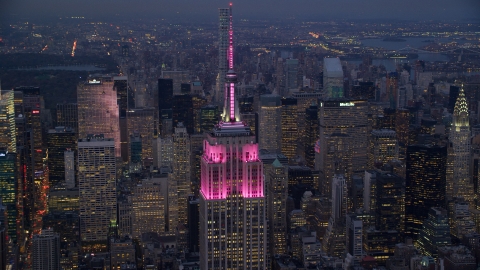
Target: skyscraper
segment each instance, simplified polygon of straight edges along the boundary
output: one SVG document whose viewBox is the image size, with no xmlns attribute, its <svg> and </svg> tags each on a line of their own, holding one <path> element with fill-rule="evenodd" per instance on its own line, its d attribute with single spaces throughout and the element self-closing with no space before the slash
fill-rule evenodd
<svg viewBox="0 0 480 270">
<path fill-rule="evenodd" d="M 78 142 L 79 189 L 80 196 L 79 200 L 80 210 L 80 232 L 82 244 L 83 245 L 89 242 L 102 243 L 106 245 L 109 226 L 112 220 L 116 221 L 117 209 L 116 182 L 115 143 L 113 139 L 100 136 L 94 136 L 81 139 Z"/>
<path fill-rule="evenodd" d="M 230 18 L 232 14 L 231 5 L 230 8 L 219 8 L 219 30 L 218 53 L 219 51 L 218 60 L 218 73 L 216 81 L 215 97 L 215 101 L 222 109 L 225 104 L 223 104 L 226 95 L 225 90 L 225 80 L 228 69 L 229 70 L 227 58 L 227 52 L 229 48 L 229 40 Z"/>
<path fill-rule="evenodd" d="M 270 256 L 281 254 L 286 254 L 286 240 L 287 228 L 286 205 L 286 201 L 288 194 L 288 166 L 282 165 L 278 159 L 276 159 L 269 168 L 266 177 L 268 192 L 268 215 L 270 227 L 269 230 L 269 242 Z"/>
<path fill-rule="evenodd" d="M 281 151 L 281 134 L 282 136 L 281 127 L 281 97 L 278 95 L 268 94 L 260 97 L 259 127 L 258 138 L 259 136 L 259 145 L 261 149 L 265 149 L 271 152 L 277 152 Z"/>
<path fill-rule="evenodd" d="M 233 42 L 232 19 L 230 12 L 230 17 L 228 62 L 229 70 L 226 76 L 225 92 L 229 94 L 225 96 L 225 112 L 222 120 L 207 136 L 204 142 L 204 151 L 201 168 L 200 212 L 200 266 L 201 270 L 212 269 L 266 269 L 266 249 L 267 245 L 266 232 L 266 215 L 263 176 L 263 166 L 258 156 L 258 145 L 248 126 L 240 121 L 235 98 L 235 91 L 236 75 L 233 69 Z"/>
<path fill-rule="evenodd" d="M 281 133 L 282 137 L 281 144 L 281 151 L 284 155 L 290 159 L 293 159 L 296 155 L 297 145 L 297 141 L 299 136 L 298 127 L 297 99 L 293 98 L 282 98 L 281 123 L 281 127 L 282 131 Z"/>
<path fill-rule="evenodd" d="M 161 184 L 151 179 L 146 179 L 134 187 L 131 199 L 132 203 L 132 238 L 141 240 L 142 233 L 153 232 L 162 235 L 165 231 L 165 199 L 163 195 L 163 191 L 161 189 Z"/>
<path fill-rule="evenodd" d="M 33 237 L 33 270 L 53 270 L 60 269 L 60 236 L 51 229 L 44 229 L 42 233 Z"/>
<path fill-rule="evenodd" d="M 14 91 L 2 91 L 0 90 L 0 148 L 6 149 L 10 152 L 16 152 L 16 135 L 15 122 Z"/>
<path fill-rule="evenodd" d="M 453 124 L 451 132 L 451 142 L 453 146 L 453 196 L 458 198 L 463 197 L 468 204 L 473 206 L 475 197 L 474 190 L 474 185 L 470 176 L 470 150 L 471 152 L 470 136 L 471 136 L 469 123 L 468 106 L 463 87 L 462 87 L 457 98 L 454 109 L 453 118 Z"/>
<path fill-rule="evenodd" d="M 78 118 L 78 138 L 86 138 L 88 134 L 104 134 L 105 138 L 112 138 L 115 143 L 115 153 L 116 157 L 120 157 L 121 152 L 120 143 L 119 114 L 119 110 L 117 102 L 117 95 L 112 78 L 108 77 L 104 77 L 96 79 L 90 79 L 84 83 L 80 83 L 77 88 Z"/>
<path fill-rule="evenodd" d="M 346 96 L 344 96 L 343 75 L 343 71 L 341 63 L 339 58 L 324 58 L 323 75 L 323 80 L 324 98 L 342 98 Z"/>
<path fill-rule="evenodd" d="M 169 231 L 172 233 L 179 224 L 186 225 L 188 217 L 187 215 L 188 201 L 188 197 L 191 193 L 190 188 L 190 174 L 191 170 L 190 161 L 190 139 L 185 126 L 180 121 L 175 129 L 173 137 L 173 156 L 172 169 L 173 173 L 169 175 L 169 180 L 168 194 L 169 222 Z"/>
<path fill-rule="evenodd" d="M 423 220 L 428 217 L 428 212 L 431 207 L 442 207 L 445 205 L 446 177 L 446 168 L 447 150 L 446 146 L 430 145 L 412 145 L 407 147 L 406 172 L 406 192 L 405 209 L 406 221 L 405 230 L 408 236 L 412 237 L 414 240 L 418 240 L 418 235 L 422 225 Z"/>
<path fill-rule="evenodd" d="M 9 153 L 3 150 L 0 150 L 0 196 L 2 204 L 6 206 L 7 210 L 7 223 L 5 227 L 9 227 L 7 231 L 9 237 L 16 241 L 17 237 L 17 226 L 16 222 L 17 216 L 17 209 L 16 202 L 17 190 L 16 167 L 15 165 L 16 157 L 15 153 Z"/>
<path fill-rule="evenodd" d="M 63 127 L 57 127 L 54 129 L 49 129 L 47 136 L 48 161 L 49 173 L 49 178 L 51 187 L 59 185 L 64 183 L 65 177 L 65 160 L 64 153 L 67 149 L 71 149 L 72 151 L 76 152 L 76 135 L 75 131 L 71 128 Z"/>
</svg>

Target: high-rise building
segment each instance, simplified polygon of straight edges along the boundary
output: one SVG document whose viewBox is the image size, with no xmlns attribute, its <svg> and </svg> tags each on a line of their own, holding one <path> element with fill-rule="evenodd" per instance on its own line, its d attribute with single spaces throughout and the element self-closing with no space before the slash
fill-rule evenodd
<svg viewBox="0 0 480 270">
<path fill-rule="evenodd" d="M 141 171 L 142 167 L 142 141 L 140 135 L 137 133 L 135 133 L 130 136 L 129 141 L 129 157 L 130 171 L 137 173 Z"/>
<path fill-rule="evenodd" d="M 454 109 L 453 118 L 453 124 L 451 132 L 451 141 L 453 148 L 453 197 L 462 198 L 473 207 L 475 198 L 474 189 L 474 185 L 470 176 L 470 168 L 471 158 L 470 160 L 471 150 L 471 135 L 469 121 L 468 106 L 463 87 L 462 87 L 457 98 Z"/>
<path fill-rule="evenodd" d="M 17 190 L 16 167 L 16 157 L 15 153 L 8 153 L 8 151 L 0 150 L 0 193 L 1 203 L 6 206 L 7 216 L 6 225 L 8 236 L 16 242 L 17 238 L 17 208 L 16 204 L 17 200 Z"/>
<path fill-rule="evenodd" d="M 16 152 L 16 148 L 17 144 L 16 140 L 15 117 L 14 91 L 3 91 L 2 92 L 0 88 L 0 148 L 4 149 L 10 152 Z"/>
<path fill-rule="evenodd" d="M 183 125 L 187 130 L 188 134 L 194 134 L 194 119 L 193 100 L 193 96 L 189 94 L 185 94 L 183 95 L 174 95 L 173 99 L 172 116 L 172 123 L 173 127 L 177 127 L 178 123 L 183 123 Z"/>
<path fill-rule="evenodd" d="M 165 118 L 163 116 L 166 112 L 166 110 L 171 110 L 173 106 L 173 80 L 171 79 L 166 79 L 160 78 L 162 79 L 158 79 L 158 101 L 156 104 L 159 115 L 158 114 L 158 119 L 159 127 L 158 129 L 161 133 L 163 130 L 162 124 L 163 126 L 163 124 L 161 120 Z M 159 133 L 163 136 L 167 134 Z"/>
<path fill-rule="evenodd" d="M 66 188 L 70 189 L 75 187 L 76 185 L 77 187 L 77 179 L 76 174 L 77 174 L 76 170 L 75 159 L 75 153 L 72 149 L 68 149 L 64 151 L 64 164 L 65 176 L 64 174 L 65 180 Z"/>
<path fill-rule="evenodd" d="M 173 136 L 173 156 L 172 169 L 173 173 L 169 175 L 170 183 L 169 181 L 168 200 L 168 206 L 169 218 L 168 227 L 170 232 L 173 232 L 179 224 L 186 225 L 188 217 L 187 215 L 188 201 L 188 196 L 191 195 L 190 182 L 191 177 L 190 174 L 191 170 L 190 157 L 190 139 L 185 126 L 180 122 L 175 129 L 175 132 Z"/>
<path fill-rule="evenodd" d="M 370 136 L 368 166 L 369 169 L 381 166 L 393 160 L 398 160 L 398 146 L 396 134 L 395 130 L 383 129 L 380 130 L 373 130 Z"/>
<path fill-rule="evenodd" d="M 368 157 L 368 138 L 367 133 L 368 119 L 367 115 L 368 111 L 367 101 L 363 100 L 339 99 L 331 100 L 321 101 L 319 110 L 320 140 L 325 140 L 325 137 L 335 133 L 346 134 L 350 137 L 349 143 L 351 147 L 352 159 L 352 171 L 355 172 L 363 173 L 366 168 Z M 329 147 L 326 145 L 322 144 L 323 147 Z"/>
<path fill-rule="evenodd" d="M 104 134 L 105 138 L 112 138 L 115 144 L 115 153 L 116 157 L 120 157 L 121 153 L 120 143 L 119 110 L 117 102 L 117 95 L 112 78 L 106 77 L 95 78 L 79 84 L 77 88 L 78 120 L 78 138 L 85 138 L 90 134 Z"/>
<path fill-rule="evenodd" d="M 343 175 L 335 175 L 332 182 L 332 217 L 334 222 L 338 222 L 345 218 L 347 210 L 347 196 L 348 198 L 347 189 L 347 184 L 345 179 Z"/>
<path fill-rule="evenodd" d="M 132 237 L 141 241 L 142 233 L 154 232 L 161 236 L 165 231 L 165 199 L 163 195 L 163 191 L 161 189 L 161 184 L 151 179 L 146 179 L 134 187 L 131 198 L 132 208 Z"/>
<path fill-rule="evenodd" d="M 285 68 L 286 76 L 285 74 L 286 83 L 286 87 L 285 91 L 284 96 L 290 92 L 296 91 L 298 89 L 297 78 L 299 64 L 299 60 L 297 59 L 287 59 L 285 63 Z"/>
<path fill-rule="evenodd" d="M 347 239 L 347 252 L 354 257 L 359 260 L 363 255 L 363 224 L 362 220 L 353 215 L 347 215 L 347 219 L 346 223 L 347 229 L 346 235 Z"/>
<path fill-rule="evenodd" d="M 427 256 L 438 257 L 438 247 L 449 245 L 451 244 L 450 231 L 448 220 L 447 211 L 440 207 L 433 207 L 429 209 L 427 218 L 423 221 L 423 227 L 420 233 L 417 246 L 421 252 L 423 256 Z"/>
<path fill-rule="evenodd" d="M 303 148 L 305 160 L 306 165 L 311 168 L 315 168 L 315 145 L 318 139 L 319 135 L 318 107 L 317 105 L 313 105 L 306 109 L 305 116 L 306 116 L 305 123 L 305 128 L 304 133 L 305 135 L 303 143 Z"/>
<path fill-rule="evenodd" d="M 405 231 L 405 179 L 395 174 L 383 172 L 376 172 L 375 192 L 374 196 L 375 206 L 374 204 L 375 220 L 375 226 L 377 230 L 386 231 L 397 231 L 399 234 L 399 238 Z"/>
<path fill-rule="evenodd" d="M 33 270 L 56 270 L 60 269 L 60 256 L 61 258 L 60 249 L 60 236 L 51 229 L 44 229 L 41 234 L 33 236 Z"/>
<path fill-rule="evenodd" d="M 288 194 L 288 166 L 282 165 L 278 159 L 274 161 L 266 173 L 266 181 L 268 202 L 267 203 L 268 207 L 269 233 L 269 242 L 270 256 L 273 256 L 281 254 L 286 254 L 287 249 L 286 248 L 287 223 L 286 210 L 286 201 Z"/>
<path fill-rule="evenodd" d="M 219 8 L 219 26 L 218 55 L 218 74 L 216 80 L 215 98 L 215 102 L 223 109 L 225 105 L 223 103 L 225 98 L 225 80 L 227 72 L 229 69 L 227 57 L 227 53 L 229 49 L 229 40 L 230 18 L 232 14 L 231 7 L 229 8 Z"/>
<path fill-rule="evenodd" d="M 290 159 L 292 159 L 296 156 L 297 152 L 297 141 L 299 136 L 298 125 L 297 99 L 293 98 L 282 98 L 281 121 L 281 130 L 282 128 L 281 136 L 282 134 L 281 143 L 281 151 L 284 155 Z"/>
<path fill-rule="evenodd" d="M 77 103 L 58 103 L 56 106 L 56 110 L 57 120 L 56 125 L 59 126 L 63 126 L 73 128 L 74 130 L 78 130 L 78 112 Z"/>
<path fill-rule="evenodd" d="M 259 139 L 259 146 L 261 149 L 265 149 L 271 152 L 281 152 L 281 108 L 282 110 L 281 101 L 281 97 L 278 95 L 268 94 L 260 97 L 259 127 L 259 131 L 258 135 Z"/>
<path fill-rule="evenodd" d="M 157 126 L 156 128 L 154 124 L 155 114 L 155 108 L 137 108 L 135 109 L 131 109 L 127 111 L 127 121 L 128 131 L 129 137 L 137 132 L 140 137 L 142 145 L 142 159 L 141 161 L 146 167 L 150 165 L 153 160 L 153 144 L 154 136 Z"/>
<path fill-rule="evenodd" d="M 204 132 L 208 132 L 212 130 L 216 123 L 217 125 L 220 114 L 218 110 L 218 106 L 214 105 L 209 105 L 202 107 L 200 110 L 200 116 L 199 120 L 200 124 L 200 129 L 197 133 Z"/>
<path fill-rule="evenodd" d="M 128 76 L 116 76 L 112 78 L 114 82 L 113 86 L 117 94 L 117 101 L 119 112 L 120 146 L 120 150 L 122 158 L 122 161 L 127 162 L 128 160 L 128 139 L 129 135 L 127 132 L 127 114 L 128 108 L 133 106 L 129 106 L 129 102 L 134 103 L 133 98 L 129 98 L 128 83 Z"/>
<path fill-rule="evenodd" d="M 79 203 L 80 211 L 80 232 L 82 244 L 90 242 L 107 244 L 107 235 L 111 221 L 116 221 L 117 211 L 116 180 L 115 143 L 113 139 L 100 136 L 94 136 L 81 139 L 79 139 L 78 144 L 79 194 L 80 193 Z"/>
<path fill-rule="evenodd" d="M 445 207 L 446 179 L 446 168 L 447 150 L 446 146 L 430 145 L 410 145 L 407 150 L 406 171 L 406 198 L 405 203 L 406 219 L 406 223 L 405 227 L 406 235 L 411 237 L 416 241 L 424 219 L 428 217 L 428 212 L 431 207 Z"/>
<path fill-rule="evenodd" d="M 70 151 L 76 152 L 76 143 L 77 145 L 76 134 L 72 128 L 60 126 L 61 127 L 55 127 L 55 129 L 49 129 L 47 136 L 48 162 L 49 174 L 49 178 L 51 187 L 57 186 L 65 184 L 65 159 L 64 152 L 70 149 Z"/>
<path fill-rule="evenodd" d="M 324 97 L 325 99 L 330 98 L 344 98 L 343 71 L 341 63 L 339 58 L 324 58 L 323 73 L 323 81 Z"/>
<path fill-rule="evenodd" d="M 226 107 L 223 119 L 207 137 L 204 142 L 204 152 L 201 167 L 200 214 L 200 269 L 266 269 L 267 238 L 266 209 L 263 178 L 263 166 L 258 156 L 258 146 L 248 126 L 239 120 L 239 112 L 236 108 L 235 93 L 236 74 L 233 69 L 233 31 L 231 27 L 232 19 L 230 12 L 229 44 L 228 61 L 229 70 L 225 77 Z"/>
</svg>

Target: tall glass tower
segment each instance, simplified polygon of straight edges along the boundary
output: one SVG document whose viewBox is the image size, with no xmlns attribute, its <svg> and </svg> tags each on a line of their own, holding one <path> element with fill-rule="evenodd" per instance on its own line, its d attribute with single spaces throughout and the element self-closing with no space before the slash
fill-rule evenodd
<svg viewBox="0 0 480 270">
<path fill-rule="evenodd" d="M 204 150 L 201 163 L 200 218 L 200 269 L 266 269 L 266 250 L 267 246 L 266 231 L 266 205 L 264 191 L 263 167 L 258 155 L 258 145 L 248 125 L 240 120 L 235 97 L 235 85 L 237 77 L 233 69 L 233 42 L 232 17 L 230 12 L 229 24 L 228 69 L 225 80 L 225 106 L 223 118 L 207 136 L 203 143 Z"/>
<path fill-rule="evenodd" d="M 215 97 L 215 101 L 220 105 L 224 105 L 220 103 L 224 100 L 225 94 L 223 91 L 225 83 L 226 74 L 229 69 L 228 64 L 227 55 L 229 44 L 229 40 L 230 18 L 232 13 L 231 4 L 229 8 L 219 8 L 219 44 L 218 42 L 219 50 L 219 58 L 218 73 L 216 82 Z"/>
</svg>

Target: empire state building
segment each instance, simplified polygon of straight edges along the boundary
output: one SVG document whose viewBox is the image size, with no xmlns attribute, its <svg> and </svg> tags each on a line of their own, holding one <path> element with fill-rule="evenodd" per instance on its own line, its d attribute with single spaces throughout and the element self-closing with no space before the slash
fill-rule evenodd
<svg viewBox="0 0 480 270">
<path fill-rule="evenodd" d="M 225 80 L 225 105 L 222 119 L 206 137 L 203 143 L 203 154 L 201 162 L 200 213 L 200 269 L 266 269 L 266 202 L 264 194 L 264 182 L 261 162 L 258 156 L 258 146 L 248 124 L 240 121 L 237 103 L 235 97 L 235 86 L 237 78 L 233 63 L 233 39 L 232 16 L 230 11 L 229 26 L 229 43 L 227 52 L 225 56 L 228 62 L 228 69 Z"/>
</svg>

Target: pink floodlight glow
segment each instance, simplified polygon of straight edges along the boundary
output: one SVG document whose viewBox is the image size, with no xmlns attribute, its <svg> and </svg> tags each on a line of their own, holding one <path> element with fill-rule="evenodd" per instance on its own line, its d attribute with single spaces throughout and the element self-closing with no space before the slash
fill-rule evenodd
<svg viewBox="0 0 480 270">
<path fill-rule="evenodd" d="M 245 162 L 249 162 L 258 161 L 258 144 L 244 144 L 242 148 L 242 160 Z"/>
<path fill-rule="evenodd" d="M 210 163 L 225 163 L 226 161 L 226 146 L 224 145 L 211 145 L 207 142 L 205 145 L 204 154 L 204 158 Z"/>
<path fill-rule="evenodd" d="M 235 121 L 235 87 L 234 83 L 230 83 L 230 119 L 231 121 Z"/>
</svg>

